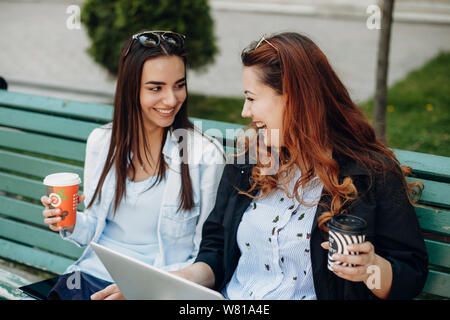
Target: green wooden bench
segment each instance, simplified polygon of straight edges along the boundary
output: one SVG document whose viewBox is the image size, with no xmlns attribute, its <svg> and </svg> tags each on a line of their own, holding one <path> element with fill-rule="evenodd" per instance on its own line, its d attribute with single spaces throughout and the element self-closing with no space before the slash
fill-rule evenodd
<svg viewBox="0 0 450 320">
<path fill-rule="evenodd" d="M 13 299 L 22 297 L 16 288 L 28 282 L 19 275 L 18 268 L 31 271 L 44 270 L 48 277 L 55 274 L 60 274 L 81 255 L 82 250 L 71 243 L 61 240 L 58 234 L 53 232 L 43 223 L 42 206 L 39 199 L 46 192 L 41 182 L 46 175 L 57 172 L 76 172 L 82 177 L 86 138 L 94 128 L 110 121 L 112 117 L 112 106 L 77 102 L 0 90 L 0 259 L 14 266 L 3 269 L 0 263 L 0 298 Z M 413 167 L 414 177 L 407 178 L 412 181 L 419 180 L 424 182 L 425 188 L 421 199 L 416 209 L 420 224 L 427 239 L 426 242 L 430 258 L 430 272 L 424 292 L 419 298 L 450 298 L 450 162 L 450 158 L 399 150 L 394 150 L 401 163 Z M 233 152 L 233 132 L 242 126 L 222 122 L 190 118 L 197 124 L 201 123 L 202 130 L 213 136 L 228 137 L 225 141 L 227 152 Z"/>
</svg>

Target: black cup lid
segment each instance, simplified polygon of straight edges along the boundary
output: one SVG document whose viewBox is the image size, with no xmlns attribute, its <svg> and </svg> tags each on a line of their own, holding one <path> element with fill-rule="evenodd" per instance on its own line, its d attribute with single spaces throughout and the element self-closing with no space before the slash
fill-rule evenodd
<svg viewBox="0 0 450 320">
<path fill-rule="evenodd" d="M 329 229 L 334 229 L 342 232 L 354 234 L 365 234 L 367 228 L 367 224 L 365 220 L 359 217 L 354 216 L 346 214 L 341 214 L 343 215 L 338 215 L 334 217 L 329 221 L 328 225 Z"/>
</svg>

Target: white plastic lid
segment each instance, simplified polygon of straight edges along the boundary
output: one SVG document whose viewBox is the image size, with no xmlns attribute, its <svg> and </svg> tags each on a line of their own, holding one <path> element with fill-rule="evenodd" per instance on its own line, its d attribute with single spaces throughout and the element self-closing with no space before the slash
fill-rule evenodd
<svg viewBox="0 0 450 320">
<path fill-rule="evenodd" d="M 81 183 L 81 180 L 78 174 L 73 173 L 69 173 L 63 172 L 65 173 L 59 173 L 51 174 L 45 177 L 43 183 L 44 185 L 61 187 L 68 186 L 76 185 Z"/>
</svg>

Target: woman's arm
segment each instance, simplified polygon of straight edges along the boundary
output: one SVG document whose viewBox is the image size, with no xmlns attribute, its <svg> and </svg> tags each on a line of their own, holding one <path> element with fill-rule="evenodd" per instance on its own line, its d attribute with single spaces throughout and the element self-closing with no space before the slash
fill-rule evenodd
<svg viewBox="0 0 450 320">
<path fill-rule="evenodd" d="M 391 289 L 393 273 L 392 272 L 392 267 L 389 261 L 380 256 L 375 254 L 375 259 L 372 265 L 378 267 L 378 269 L 372 269 L 370 274 L 365 281 L 366 286 L 371 290 L 374 295 L 381 299 L 387 299 Z"/>
<path fill-rule="evenodd" d="M 371 193 L 376 201 L 376 205 L 374 218 L 371 222 L 375 234 L 372 242 L 367 241 L 361 244 L 355 244 L 349 247 L 349 251 L 361 252 L 359 255 L 337 255 L 336 260 L 357 265 L 355 267 L 349 267 L 335 266 L 334 271 L 337 276 L 352 281 L 363 281 L 376 297 L 383 299 L 412 299 L 420 293 L 425 283 L 428 271 L 428 258 L 423 237 L 415 213 L 414 208 L 410 203 L 399 175 L 388 170 L 384 176 L 380 175 L 375 177 Z M 323 243 L 321 247 L 328 248 L 328 243 Z M 400 168 L 396 167 L 397 172 L 401 173 Z"/>
<path fill-rule="evenodd" d="M 197 262 L 181 270 L 171 272 L 171 273 L 201 285 L 209 288 L 213 288 L 215 283 L 215 278 L 214 273 L 210 266 L 203 262 Z"/>
<path fill-rule="evenodd" d="M 210 267 L 214 275 L 214 288 L 217 288 L 221 285 L 225 275 L 224 257 L 225 241 L 224 216 L 227 211 L 228 200 L 231 194 L 235 191 L 232 186 L 231 180 L 236 177 L 236 173 L 232 164 L 227 164 L 224 169 L 219 185 L 214 207 L 203 225 L 202 236 L 199 252 L 195 261 L 195 263 L 202 262 Z"/>
<path fill-rule="evenodd" d="M 98 182 L 98 175 L 99 163 L 104 161 L 103 156 L 109 145 L 111 130 L 101 127 L 93 130 L 90 134 L 87 140 L 85 161 L 84 165 L 83 190 L 84 200 L 85 208 L 91 200 Z M 85 212 L 77 212 L 76 223 L 74 229 L 60 231 L 60 234 L 63 239 L 71 242 L 79 246 L 83 247 L 87 246 L 94 235 L 97 222 L 97 216 L 90 208 L 83 211 Z"/>
<path fill-rule="evenodd" d="M 215 282 L 213 270 L 207 264 L 202 262 L 198 262 L 191 265 L 181 270 L 175 271 L 171 271 L 170 273 L 207 287 L 212 288 Z M 116 284 L 113 284 L 98 292 L 90 296 L 91 300 L 125 300 L 125 298 Z"/>
<path fill-rule="evenodd" d="M 392 272 L 392 285 L 387 299 L 411 299 L 417 296 L 422 290 L 425 284 L 428 272 L 428 257 L 423 236 L 418 221 L 414 208 L 410 203 L 403 185 L 398 175 L 392 172 L 387 172 L 385 177 L 380 177 L 376 184 L 377 191 L 376 232 L 376 241 L 375 245 L 376 253 L 391 264 Z M 401 173 L 400 168 L 396 167 L 397 172 Z"/>
</svg>

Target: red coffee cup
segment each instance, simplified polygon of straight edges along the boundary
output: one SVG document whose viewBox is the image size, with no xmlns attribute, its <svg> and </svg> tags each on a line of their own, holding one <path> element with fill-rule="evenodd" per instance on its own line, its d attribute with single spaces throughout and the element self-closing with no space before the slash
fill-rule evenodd
<svg viewBox="0 0 450 320">
<path fill-rule="evenodd" d="M 60 209 L 61 213 L 56 216 L 60 216 L 62 220 L 56 225 L 65 229 L 75 225 L 76 221 L 76 216 L 78 201 L 78 193 L 81 180 L 77 173 L 58 173 L 47 175 L 42 183 L 46 186 L 47 194 L 51 201 L 50 208 L 53 209 Z"/>
</svg>

